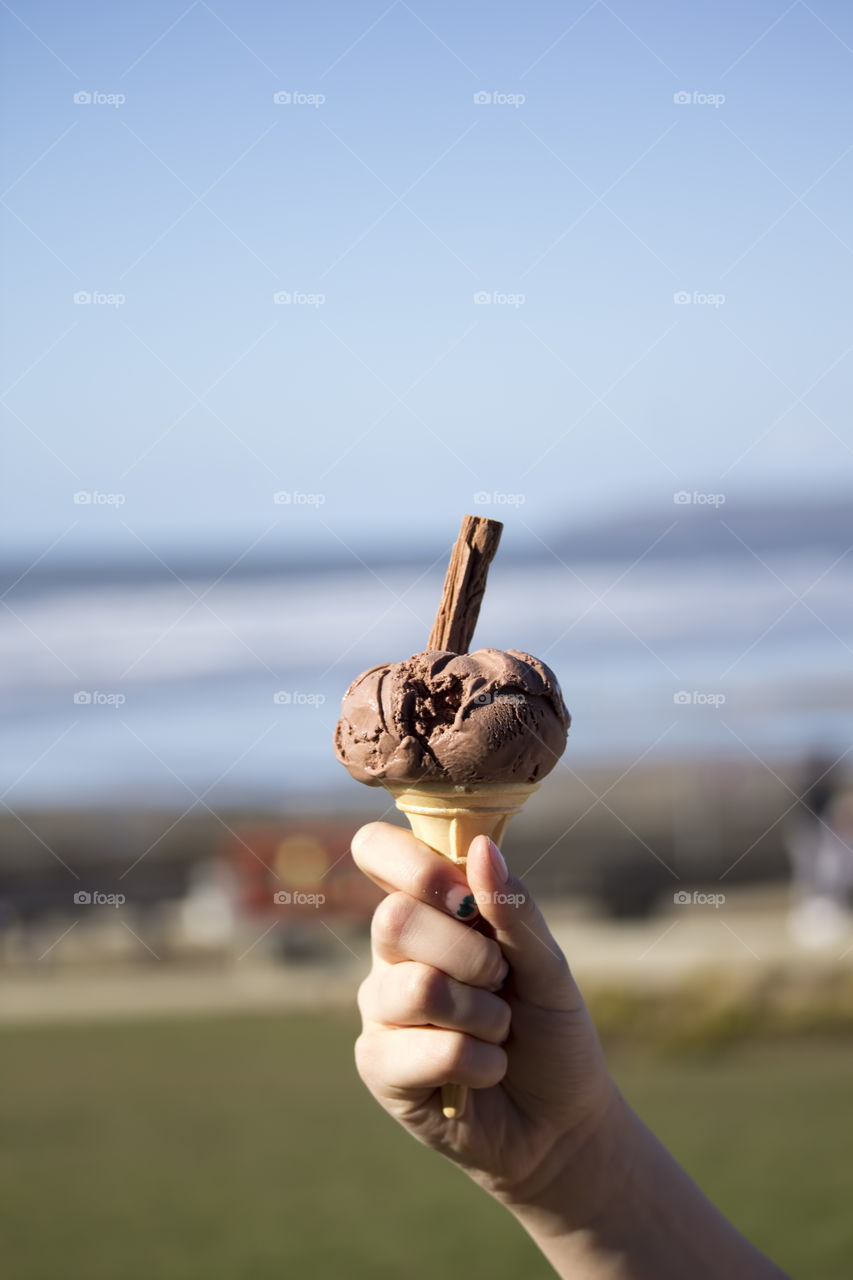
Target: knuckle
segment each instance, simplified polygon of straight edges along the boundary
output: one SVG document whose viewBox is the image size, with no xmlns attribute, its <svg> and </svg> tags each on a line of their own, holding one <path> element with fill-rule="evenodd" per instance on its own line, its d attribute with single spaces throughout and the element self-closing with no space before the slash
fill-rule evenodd
<svg viewBox="0 0 853 1280">
<path fill-rule="evenodd" d="M 371 928 L 371 934 L 373 942 L 392 946 L 398 944 L 404 935 L 412 913 L 413 901 L 409 896 L 401 892 L 397 892 L 388 895 L 378 906 L 374 913 Z"/>
<path fill-rule="evenodd" d="M 510 1005 L 499 997 L 495 997 L 498 1003 L 495 1009 L 494 1025 L 495 1027 L 495 1035 L 498 1042 L 504 1041 L 509 1034 L 511 1028 L 512 1014 Z"/>
<path fill-rule="evenodd" d="M 427 965 L 413 963 L 407 967 L 403 982 L 403 999 L 407 1012 L 427 1021 L 432 1021 L 445 1003 L 444 997 L 446 986 L 446 978 L 440 971 Z"/>
<path fill-rule="evenodd" d="M 506 970 L 506 963 L 500 946 L 492 940 L 486 940 L 487 948 L 482 961 L 482 974 L 485 985 L 497 987 L 503 982 Z"/>
<path fill-rule="evenodd" d="M 419 897 L 431 903 L 436 902 L 441 896 L 441 886 L 436 883 L 436 878 L 431 868 L 415 863 L 410 869 L 408 877 L 410 884 L 410 892 Z"/>
<path fill-rule="evenodd" d="M 507 1052 L 500 1045 L 484 1045 L 479 1056 L 478 1067 L 481 1083 L 480 1087 L 489 1087 L 499 1084 L 506 1074 L 508 1063 Z"/>
<path fill-rule="evenodd" d="M 356 998 L 357 1006 L 363 1020 L 367 1018 L 370 1010 L 374 1003 L 373 999 L 375 986 L 375 980 L 372 971 L 360 984 L 357 991 Z"/>
<path fill-rule="evenodd" d="M 462 1069 L 466 1059 L 467 1045 L 467 1038 L 463 1033 L 454 1031 L 444 1031 L 441 1036 L 435 1038 L 431 1049 L 432 1065 L 449 1080 Z"/>
<path fill-rule="evenodd" d="M 503 1079 L 507 1068 L 507 1053 L 501 1046 L 484 1042 L 464 1033 L 454 1031 L 443 1034 L 433 1047 L 433 1066 L 448 1080 L 457 1080 L 475 1087 L 490 1087 Z"/>
<path fill-rule="evenodd" d="M 357 1038 L 354 1044 L 354 1054 L 357 1071 L 362 1078 L 366 1078 L 370 1073 L 374 1058 L 374 1054 L 370 1039 L 366 1033 L 362 1032 Z"/>
</svg>

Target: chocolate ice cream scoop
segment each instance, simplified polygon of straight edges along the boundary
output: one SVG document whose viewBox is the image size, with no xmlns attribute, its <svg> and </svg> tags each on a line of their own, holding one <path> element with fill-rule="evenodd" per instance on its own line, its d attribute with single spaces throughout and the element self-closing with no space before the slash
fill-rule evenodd
<svg viewBox="0 0 853 1280">
<path fill-rule="evenodd" d="M 416 654 L 402 662 L 379 665 L 358 676 L 345 695 L 335 737 L 335 754 L 356 780 L 371 785 L 446 781 L 458 785 L 539 781 L 553 769 L 565 747 L 570 718 L 554 673 L 544 664 L 524 652 L 484 649 L 461 655 L 435 649 Z"/>
</svg>

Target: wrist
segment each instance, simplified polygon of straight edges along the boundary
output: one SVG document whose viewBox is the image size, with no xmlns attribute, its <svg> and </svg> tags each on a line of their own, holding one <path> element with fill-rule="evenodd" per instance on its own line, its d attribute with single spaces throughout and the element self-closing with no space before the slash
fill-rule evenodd
<svg viewBox="0 0 853 1280">
<path fill-rule="evenodd" d="M 636 1117 L 613 1082 L 609 1081 L 609 1087 L 599 1106 L 580 1122 L 560 1134 L 533 1168 L 516 1177 L 507 1176 L 480 1183 L 535 1236 L 554 1236 L 587 1229 L 607 1214 L 611 1205 L 619 1201 L 631 1179 L 632 1151 Z"/>
<path fill-rule="evenodd" d="M 721 1275 L 767 1280 L 786 1280 L 781 1271 L 753 1248 L 704 1196 L 613 1087 L 612 1102 L 596 1124 L 564 1135 L 527 1179 L 491 1191 L 517 1219 L 562 1277 L 579 1274 L 602 1280 L 677 1280 L 688 1274 L 695 1280 L 716 1280 Z"/>
</svg>

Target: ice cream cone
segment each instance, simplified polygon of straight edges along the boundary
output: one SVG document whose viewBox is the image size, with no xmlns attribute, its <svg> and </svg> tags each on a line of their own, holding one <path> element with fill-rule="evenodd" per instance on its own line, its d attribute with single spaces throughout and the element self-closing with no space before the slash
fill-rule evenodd
<svg viewBox="0 0 853 1280">
<path fill-rule="evenodd" d="M 454 545 L 427 649 L 402 661 L 377 663 L 359 676 L 345 693 L 335 735 L 335 755 L 359 783 L 386 786 L 418 839 L 463 869 L 471 841 L 481 833 L 499 844 L 509 820 L 538 786 L 537 782 L 451 784 L 446 781 L 403 782 L 406 776 L 502 778 L 543 778 L 551 771 L 565 748 L 570 719 L 555 674 L 543 663 L 522 650 L 470 649 L 483 597 L 489 565 L 495 555 L 503 526 L 499 521 L 466 514 Z M 456 1119 L 463 1114 L 467 1089 L 451 1083 L 441 1088 L 443 1115 Z"/>
<path fill-rule="evenodd" d="M 408 784 L 387 787 L 395 799 L 396 807 L 404 812 L 416 837 L 459 866 L 464 867 L 470 842 L 478 835 L 483 834 L 500 844 L 510 817 L 519 811 L 530 794 L 538 788 L 539 783 L 520 783 L 455 785 L 446 783 L 423 783 L 415 786 Z M 464 1112 L 468 1093 L 466 1085 L 446 1084 L 441 1089 L 442 1112 L 447 1119 L 459 1119 Z"/>
<path fill-rule="evenodd" d="M 470 842 L 479 834 L 484 834 L 499 844 L 502 839 L 509 819 L 518 812 L 532 792 L 538 788 L 539 783 L 502 783 L 459 785 L 426 782 L 418 785 L 405 784 L 388 786 L 398 809 L 405 813 L 414 833 L 419 839 L 456 864 L 464 867 Z"/>
</svg>

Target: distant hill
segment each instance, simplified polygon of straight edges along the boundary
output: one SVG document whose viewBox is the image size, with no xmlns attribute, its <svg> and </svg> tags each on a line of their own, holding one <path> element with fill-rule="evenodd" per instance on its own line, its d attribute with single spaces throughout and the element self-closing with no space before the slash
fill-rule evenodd
<svg viewBox="0 0 853 1280">
<path fill-rule="evenodd" d="M 735 503 L 716 506 L 674 502 L 670 512 L 640 513 L 615 522 L 568 529 L 548 541 L 565 561 L 619 561 L 637 556 L 655 543 L 648 557 L 657 560 L 706 557 L 739 559 L 750 555 L 750 550 L 761 555 L 822 548 L 841 554 L 853 545 L 853 501 L 844 499 L 827 502 L 761 504 Z"/>
</svg>

